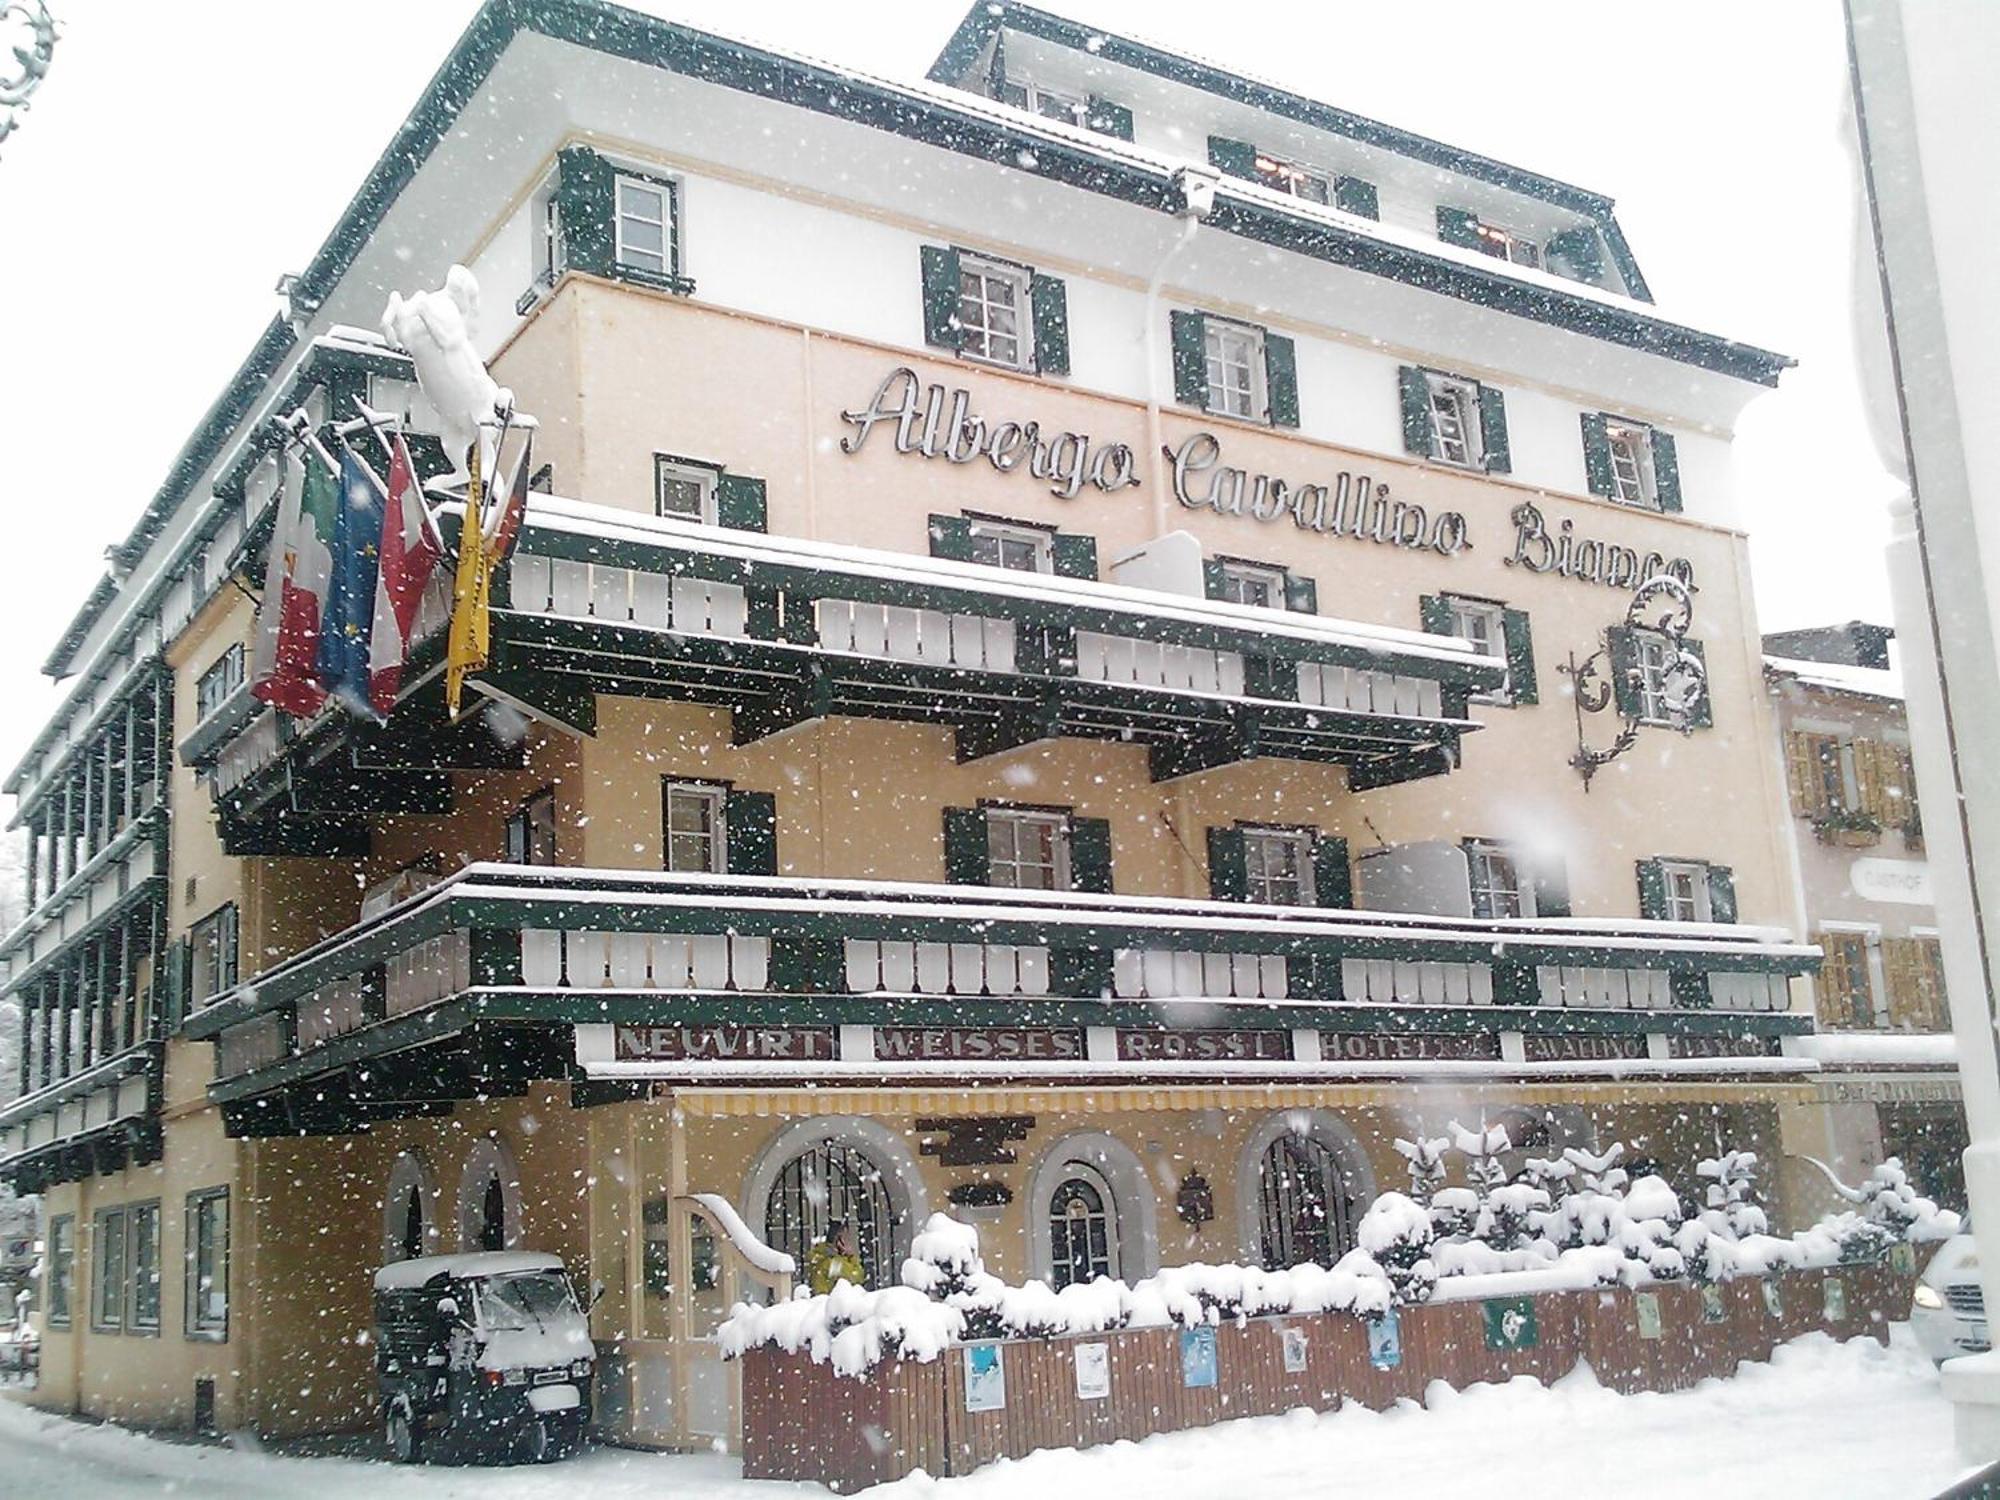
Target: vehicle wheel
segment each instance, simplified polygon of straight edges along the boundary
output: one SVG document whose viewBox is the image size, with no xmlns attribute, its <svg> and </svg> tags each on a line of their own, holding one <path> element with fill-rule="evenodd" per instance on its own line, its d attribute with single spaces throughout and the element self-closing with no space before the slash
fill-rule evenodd
<svg viewBox="0 0 2000 1500">
<path fill-rule="evenodd" d="M 398 1402 L 389 1407 L 385 1415 L 385 1435 L 390 1454 L 394 1461 L 406 1464 L 418 1462 L 421 1456 L 422 1436 L 420 1428 L 404 1403 Z"/>
<path fill-rule="evenodd" d="M 530 1423 L 523 1432 L 517 1446 L 521 1462 L 539 1464 L 548 1462 L 556 1453 L 557 1445 L 546 1420 L 539 1419 Z"/>
</svg>

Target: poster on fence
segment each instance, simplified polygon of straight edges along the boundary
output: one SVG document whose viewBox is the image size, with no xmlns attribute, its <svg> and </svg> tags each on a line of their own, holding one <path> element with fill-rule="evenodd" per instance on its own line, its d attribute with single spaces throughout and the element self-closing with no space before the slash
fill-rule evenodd
<svg viewBox="0 0 2000 1500">
<path fill-rule="evenodd" d="M 1107 1343 L 1093 1342 L 1074 1345 L 1074 1366 L 1076 1393 L 1079 1399 L 1092 1400 L 1109 1398 L 1110 1392 L 1110 1376 Z"/>
<path fill-rule="evenodd" d="M 1634 1302 L 1638 1336 L 1645 1340 L 1660 1340 L 1663 1336 L 1663 1314 L 1657 1293 L 1642 1291 L 1635 1294 Z"/>
<path fill-rule="evenodd" d="M 1826 1319 L 1832 1321 L 1844 1319 L 1847 1314 L 1847 1297 L 1844 1281 L 1835 1277 L 1828 1277 L 1823 1282 L 1823 1312 Z"/>
<path fill-rule="evenodd" d="M 1703 1322 L 1708 1323 L 1721 1323 L 1727 1321 L 1727 1313 L 1722 1286 L 1715 1283 L 1705 1283 L 1700 1288 Z"/>
<path fill-rule="evenodd" d="M 1888 1258 L 1891 1268 L 1898 1273 L 1906 1275 L 1914 1274 L 1916 1270 L 1915 1246 L 1907 1242 L 1899 1242 L 1891 1247 Z"/>
<path fill-rule="evenodd" d="M 1180 1349 L 1183 1384 L 1186 1388 L 1216 1387 L 1218 1380 L 1217 1338 L 1213 1325 L 1180 1330 Z"/>
<path fill-rule="evenodd" d="M 999 1343 L 967 1344 L 964 1349 L 965 1365 L 965 1405 L 968 1412 L 998 1411 L 1006 1407 L 1004 1349 Z"/>
<path fill-rule="evenodd" d="M 1540 1343 L 1534 1301 L 1528 1297 L 1500 1299 L 1489 1299 L 1483 1304 L 1486 1348 L 1494 1350 L 1526 1349 L 1535 1347 Z"/>
<path fill-rule="evenodd" d="M 1307 1335 L 1304 1329 L 1286 1327 L 1281 1329 L 1283 1368 L 1286 1374 L 1303 1374 L 1307 1367 Z"/>
<path fill-rule="evenodd" d="M 1776 1281 L 1767 1277 L 1761 1283 L 1764 1306 L 1768 1315 L 1773 1318 L 1783 1317 L 1782 1294 Z"/>
<path fill-rule="evenodd" d="M 1385 1370 L 1399 1367 L 1401 1359 L 1399 1317 L 1393 1306 L 1379 1317 L 1368 1319 L 1366 1323 L 1370 1364 L 1375 1368 Z"/>
</svg>

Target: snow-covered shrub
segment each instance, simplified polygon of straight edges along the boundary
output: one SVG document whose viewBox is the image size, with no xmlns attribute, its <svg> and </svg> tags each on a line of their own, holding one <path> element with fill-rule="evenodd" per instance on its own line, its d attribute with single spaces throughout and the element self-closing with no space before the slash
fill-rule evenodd
<svg viewBox="0 0 2000 1500">
<path fill-rule="evenodd" d="M 1753 1174 L 1759 1160 L 1754 1152 L 1729 1150 L 1697 1164 L 1697 1175 L 1709 1182 L 1705 1194 L 1706 1206 L 1700 1220 L 1711 1232 L 1732 1241 L 1769 1233 L 1768 1217 L 1756 1203 Z"/>
<path fill-rule="evenodd" d="M 1447 1138 L 1419 1138 L 1412 1140 L 1397 1138 L 1393 1141 L 1394 1149 L 1405 1158 L 1410 1184 L 1409 1198 L 1421 1206 L 1428 1207 L 1434 1194 L 1443 1184 L 1446 1173 L 1444 1153 L 1450 1143 Z"/>
<path fill-rule="evenodd" d="M 1536 1217 L 1550 1212 L 1552 1202 L 1546 1190 L 1527 1182 L 1517 1182 L 1495 1188 L 1487 1194 L 1475 1225 L 1474 1238 L 1497 1250 L 1506 1251 L 1526 1248 L 1537 1236 Z"/>
<path fill-rule="evenodd" d="M 1434 1239 L 1439 1241 L 1470 1238 L 1476 1230 L 1481 1208 L 1480 1198 L 1475 1190 L 1464 1186 L 1437 1189 L 1432 1195 L 1429 1210 Z"/>
<path fill-rule="evenodd" d="M 1431 1216 L 1412 1198 L 1393 1192 L 1380 1195 L 1361 1219 L 1357 1229 L 1357 1245 L 1389 1282 L 1397 1304 L 1412 1304 L 1427 1301 L 1435 1289 L 1439 1273 L 1430 1256 L 1435 1236 Z"/>
</svg>

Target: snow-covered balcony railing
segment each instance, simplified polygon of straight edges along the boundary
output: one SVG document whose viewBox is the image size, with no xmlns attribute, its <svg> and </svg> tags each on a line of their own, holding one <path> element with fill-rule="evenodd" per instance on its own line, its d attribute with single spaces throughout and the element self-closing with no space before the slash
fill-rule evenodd
<svg viewBox="0 0 2000 1500">
<path fill-rule="evenodd" d="M 35 1193 L 52 1184 L 159 1159 L 163 1043 L 144 1041 L 103 1058 L 68 1078 L 37 1088 L 0 1107 L 0 1176 L 21 1193 Z"/>
<path fill-rule="evenodd" d="M 219 1044 L 217 1098 L 228 1105 L 374 1059 L 396 1058 L 384 1076 L 449 1043 L 455 1067 L 492 1037 L 508 1037 L 503 1062 L 532 1034 L 559 1073 L 574 1063 L 582 1027 L 753 1032 L 810 1049 L 801 1055 L 882 1067 L 911 1055 L 910 1029 L 1033 1030 L 1052 1041 L 1044 1062 L 1078 1069 L 1204 1055 L 1157 1039 L 1230 1032 L 1227 1054 L 1276 1070 L 1370 1056 L 1356 1036 L 1485 1036 L 1491 1043 L 1436 1056 L 1544 1059 L 1753 1059 L 1777 1065 L 1778 1038 L 1810 1029 L 1809 1016 L 1787 1010 L 1790 977 L 1812 969 L 1818 952 L 1760 928 L 1590 919 L 1503 921 L 955 885 L 678 874 L 474 864 L 224 995 L 184 1023 L 185 1034 Z M 1533 1044 L 1535 1037 L 1610 1039 L 1596 1049 Z M 1495 1039 L 1528 1036 L 1525 1052 L 1507 1053 Z M 879 1051 L 848 1052 L 871 1028 Z"/>
</svg>

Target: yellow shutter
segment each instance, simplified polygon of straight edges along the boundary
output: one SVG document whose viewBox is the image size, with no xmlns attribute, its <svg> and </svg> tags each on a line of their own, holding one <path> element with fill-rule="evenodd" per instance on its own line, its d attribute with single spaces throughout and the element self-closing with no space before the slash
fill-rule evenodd
<svg viewBox="0 0 2000 1500">
<path fill-rule="evenodd" d="M 1872 1015 L 1861 1014 L 1867 1008 L 1864 997 L 1867 993 L 1865 940 L 1860 933 L 1821 931 L 1815 940 L 1823 950 L 1824 959 L 1818 978 L 1820 1020 L 1823 1025 L 1845 1028 L 1872 1024 Z"/>
<path fill-rule="evenodd" d="M 1872 815 L 1886 824 L 1894 821 L 1893 815 L 1886 811 L 1886 789 L 1881 761 L 1882 744 L 1874 740 L 1856 739 L 1852 746 L 1859 811 Z"/>
<path fill-rule="evenodd" d="M 1816 771 L 1814 747 L 1810 736 L 1798 730 L 1790 730 L 1785 733 L 1787 772 L 1793 809 L 1800 816 L 1814 816 L 1821 810 L 1818 802 L 1819 780 Z"/>
<path fill-rule="evenodd" d="M 1921 1000 L 1922 1014 L 1917 1024 L 1924 1029 L 1938 1031 L 1949 1030 L 1951 1025 L 1947 995 L 1942 966 L 1941 944 L 1937 938 L 1912 939 L 1917 983 Z"/>
<path fill-rule="evenodd" d="M 1942 994 L 1935 954 L 1935 939 L 1885 938 L 1881 943 L 1888 990 L 1890 1025 L 1899 1029 L 1934 1030 L 1942 1026 Z"/>
</svg>

